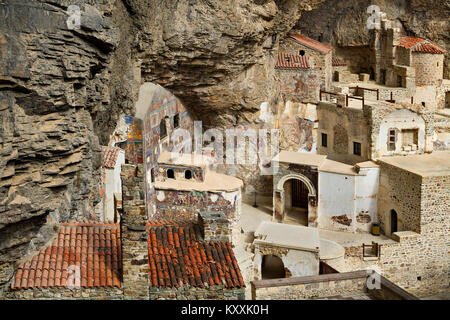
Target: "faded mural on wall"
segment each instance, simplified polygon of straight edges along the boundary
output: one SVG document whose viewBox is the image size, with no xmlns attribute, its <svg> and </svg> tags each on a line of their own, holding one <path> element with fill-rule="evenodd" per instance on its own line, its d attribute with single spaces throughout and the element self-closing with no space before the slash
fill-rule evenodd
<svg viewBox="0 0 450 320">
<path fill-rule="evenodd" d="M 144 164 L 146 175 L 146 200 L 149 219 L 154 219 L 155 209 L 154 205 L 156 201 L 155 191 L 151 181 L 152 169 L 154 175 L 158 175 L 158 157 L 162 149 L 171 151 L 173 144 L 170 138 L 170 133 L 179 128 L 188 130 L 193 137 L 193 121 L 191 116 L 179 99 L 167 90 L 159 86 L 155 91 L 153 98 L 149 105 L 144 122 Z M 162 120 L 164 123 L 164 127 L 166 131 L 166 135 L 160 133 Z"/>
</svg>

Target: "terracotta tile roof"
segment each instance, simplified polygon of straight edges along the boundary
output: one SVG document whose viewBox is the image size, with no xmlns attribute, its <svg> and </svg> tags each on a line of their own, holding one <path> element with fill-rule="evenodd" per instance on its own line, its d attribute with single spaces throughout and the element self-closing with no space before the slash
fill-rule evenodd
<svg viewBox="0 0 450 320">
<path fill-rule="evenodd" d="M 156 287 L 178 287 L 186 285 L 203 288 L 213 285 L 223 285 L 227 288 L 243 288 L 245 285 L 230 242 L 206 242 L 201 240 L 199 226 L 189 223 L 152 221 L 147 225 L 149 234 L 148 240 L 149 260 L 149 277 L 150 285 Z"/>
<path fill-rule="evenodd" d="M 343 61 L 340 59 L 336 57 L 332 57 L 332 66 L 347 66 L 347 64 Z"/>
<path fill-rule="evenodd" d="M 306 55 L 304 56 L 295 55 L 287 53 L 279 53 L 278 56 L 277 62 L 275 67 L 279 69 L 309 69 L 308 57 Z"/>
<path fill-rule="evenodd" d="M 447 51 L 432 43 L 428 40 L 423 38 L 415 37 L 401 37 L 400 40 L 399 44 L 397 46 L 403 47 L 407 49 L 412 49 L 413 52 L 434 53 L 435 54 L 445 54 Z"/>
<path fill-rule="evenodd" d="M 105 287 L 121 287 L 122 269 L 122 260 L 119 224 L 101 224 L 93 222 L 85 222 L 81 223 L 65 223 L 61 224 L 57 237 L 51 245 L 43 249 L 31 259 L 20 264 L 10 289 L 15 290 L 33 288 L 40 288 L 69 287 L 70 270 L 69 266 L 74 265 L 80 267 L 80 279 L 74 281 L 74 285 L 86 288 Z"/>
<path fill-rule="evenodd" d="M 303 35 L 299 34 L 294 34 L 289 37 L 304 45 L 310 48 L 318 51 L 325 54 L 329 53 L 333 48 L 332 47 L 328 45 L 315 40 Z"/>
<path fill-rule="evenodd" d="M 114 168 L 118 157 L 119 153 L 122 149 L 121 149 L 117 147 L 103 147 L 103 152 L 104 156 L 103 161 L 103 165 L 102 163 L 103 168 L 107 168 L 110 169 Z"/>
</svg>

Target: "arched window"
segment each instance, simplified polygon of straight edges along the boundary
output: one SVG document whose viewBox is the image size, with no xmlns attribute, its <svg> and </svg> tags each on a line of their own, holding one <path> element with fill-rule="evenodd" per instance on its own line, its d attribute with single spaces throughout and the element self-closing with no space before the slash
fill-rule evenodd
<svg viewBox="0 0 450 320">
<path fill-rule="evenodd" d="M 299 53 L 300 56 L 304 56 L 305 55 L 305 51 L 304 50 L 300 50 Z"/>
<path fill-rule="evenodd" d="M 175 179 L 174 172 L 174 170 L 172 169 L 168 169 L 167 172 L 167 178 Z"/>
<path fill-rule="evenodd" d="M 185 179 L 190 179 L 192 178 L 192 174 L 191 170 L 186 170 L 185 173 Z"/>
</svg>

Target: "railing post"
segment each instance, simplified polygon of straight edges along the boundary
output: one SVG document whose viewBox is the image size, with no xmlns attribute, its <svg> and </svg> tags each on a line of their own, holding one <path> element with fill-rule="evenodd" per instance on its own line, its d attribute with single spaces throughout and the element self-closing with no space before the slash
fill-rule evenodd
<svg viewBox="0 0 450 320">
<path fill-rule="evenodd" d="M 346 94 L 346 105 L 344 106 L 348 107 L 348 94 Z"/>
<path fill-rule="evenodd" d="M 377 93 L 377 100 L 379 100 L 379 89 L 376 89 Z"/>
</svg>

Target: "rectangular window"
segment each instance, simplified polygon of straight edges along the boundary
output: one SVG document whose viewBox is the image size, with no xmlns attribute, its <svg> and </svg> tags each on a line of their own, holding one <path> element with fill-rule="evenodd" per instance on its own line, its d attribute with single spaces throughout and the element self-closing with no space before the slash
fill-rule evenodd
<svg viewBox="0 0 450 320">
<path fill-rule="evenodd" d="M 323 133 L 321 135 L 321 139 L 322 145 L 323 147 L 327 147 L 327 134 Z"/>
<path fill-rule="evenodd" d="M 356 155 L 361 156 L 361 143 L 357 142 L 353 142 L 353 154 Z"/>
<path fill-rule="evenodd" d="M 174 128 L 178 128 L 179 126 L 179 114 L 176 114 L 174 117 Z"/>
<path fill-rule="evenodd" d="M 389 130 L 388 141 L 388 151 L 395 151 L 396 143 L 396 131 L 394 130 Z"/>
<path fill-rule="evenodd" d="M 404 146 L 408 146 L 413 144 L 417 145 L 418 143 L 418 130 L 416 129 L 404 129 L 406 130 L 402 130 L 402 145 Z"/>
</svg>

